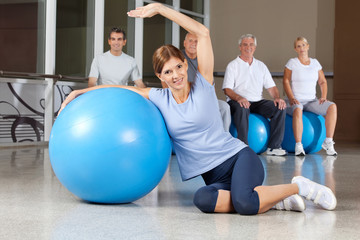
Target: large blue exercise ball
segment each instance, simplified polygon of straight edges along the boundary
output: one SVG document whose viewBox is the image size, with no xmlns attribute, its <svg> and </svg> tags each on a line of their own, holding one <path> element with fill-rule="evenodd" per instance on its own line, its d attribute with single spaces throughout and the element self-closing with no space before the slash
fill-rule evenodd
<svg viewBox="0 0 360 240">
<path fill-rule="evenodd" d="M 258 154 L 259 154 L 263 153 L 267 149 L 268 143 L 270 136 L 270 128 L 269 121 L 264 117 L 259 114 L 254 113 L 250 113 L 249 118 L 248 140 L 248 144 L 251 149 Z M 230 132 L 232 136 L 236 138 L 238 134 L 235 126 L 232 121 L 230 128 Z"/>
<path fill-rule="evenodd" d="M 155 105 L 138 94 L 128 90 L 117 88 L 103 88 L 88 92 L 74 99 L 61 113 L 54 123 L 50 136 L 49 147 L 49 153 L 52 167 L 60 182 L 71 192 L 83 200 L 99 203 L 125 203 L 132 202 L 144 196 L 157 186 L 166 171 L 171 155 L 171 141 L 161 114 Z"/>
<path fill-rule="evenodd" d="M 312 153 L 320 151 L 322 142 L 325 140 L 326 134 L 325 124 L 325 120 L 322 116 L 315 114 L 311 112 L 304 111 L 302 117 L 303 123 L 303 127 L 302 142 L 304 149 L 305 153 Z M 295 153 L 295 141 L 292 123 L 293 117 L 287 114 L 285 122 L 285 129 L 284 138 L 282 144 L 282 148 L 291 153 Z"/>
</svg>

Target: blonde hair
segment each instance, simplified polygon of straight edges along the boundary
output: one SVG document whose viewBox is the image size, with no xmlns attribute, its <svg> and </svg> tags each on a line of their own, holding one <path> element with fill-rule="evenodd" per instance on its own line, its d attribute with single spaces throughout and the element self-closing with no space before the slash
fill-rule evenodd
<svg viewBox="0 0 360 240">
<path fill-rule="evenodd" d="M 301 37 L 301 35 L 299 38 L 298 36 L 294 42 L 294 48 L 296 48 L 296 44 L 298 41 L 302 41 L 306 43 L 308 46 L 309 44 L 306 38 L 305 37 Z"/>
</svg>

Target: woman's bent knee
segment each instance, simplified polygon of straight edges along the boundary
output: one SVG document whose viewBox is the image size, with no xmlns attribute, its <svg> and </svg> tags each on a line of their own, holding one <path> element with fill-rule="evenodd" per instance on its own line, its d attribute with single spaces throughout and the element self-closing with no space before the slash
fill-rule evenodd
<svg viewBox="0 0 360 240">
<path fill-rule="evenodd" d="M 213 213 L 215 209 L 218 196 L 218 189 L 212 186 L 205 186 L 201 188 L 195 193 L 195 194 L 193 202 L 194 202 L 195 206 L 205 213 Z"/>
<path fill-rule="evenodd" d="M 331 104 L 328 108 L 327 112 L 331 111 L 335 111 L 336 112 L 337 111 L 337 107 L 335 103 Z"/>
<path fill-rule="evenodd" d="M 254 215 L 258 213 L 259 209 L 259 199 L 257 194 L 254 190 L 254 193 L 250 195 L 252 196 L 250 197 L 245 197 L 241 199 L 232 199 L 233 205 L 236 212 L 242 215 Z"/>
</svg>

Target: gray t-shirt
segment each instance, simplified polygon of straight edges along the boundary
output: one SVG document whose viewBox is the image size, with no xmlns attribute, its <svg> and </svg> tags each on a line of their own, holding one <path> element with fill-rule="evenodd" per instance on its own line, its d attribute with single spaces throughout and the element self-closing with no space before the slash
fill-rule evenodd
<svg viewBox="0 0 360 240">
<path fill-rule="evenodd" d="M 188 71 L 187 69 L 188 77 L 188 81 L 190 82 L 194 82 L 198 69 L 198 66 L 197 57 L 194 59 L 189 58 L 185 51 L 185 49 L 184 49 L 180 51 L 182 51 L 188 63 Z"/>
<path fill-rule="evenodd" d="M 98 78 L 98 85 L 128 85 L 129 80 L 133 81 L 141 79 L 140 73 L 134 58 L 128 55 L 123 52 L 120 56 L 115 56 L 108 51 L 104 53 L 96 56 L 93 61 L 91 67 L 90 74 L 89 72 L 89 77 L 93 77 Z"/>
</svg>

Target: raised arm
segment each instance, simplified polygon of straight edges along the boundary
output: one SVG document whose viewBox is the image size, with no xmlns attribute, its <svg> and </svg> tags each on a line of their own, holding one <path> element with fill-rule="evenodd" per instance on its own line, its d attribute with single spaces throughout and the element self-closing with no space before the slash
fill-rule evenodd
<svg viewBox="0 0 360 240">
<path fill-rule="evenodd" d="M 213 84 L 213 78 L 214 58 L 212 46 L 209 31 L 204 25 L 185 15 L 161 4 L 157 3 L 153 3 L 147 5 L 128 12 L 128 16 L 132 17 L 145 18 L 149 18 L 155 15 L 159 14 L 178 24 L 190 33 L 196 36 L 198 40 L 197 49 L 198 68 L 203 77 L 211 84 Z"/>
<path fill-rule="evenodd" d="M 59 115 L 61 111 L 65 108 L 68 103 L 69 103 L 77 97 L 85 93 L 96 89 L 113 87 L 125 89 L 135 92 L 148 99 L 149 99 L 149 93 L 151 88 L 141 88 L 132 86 L 114 85 L 101 85 L 93 87 L 77 90 L 72 91 L 63 102 L 59 111 L 58 114 Z"/>
</svg>

